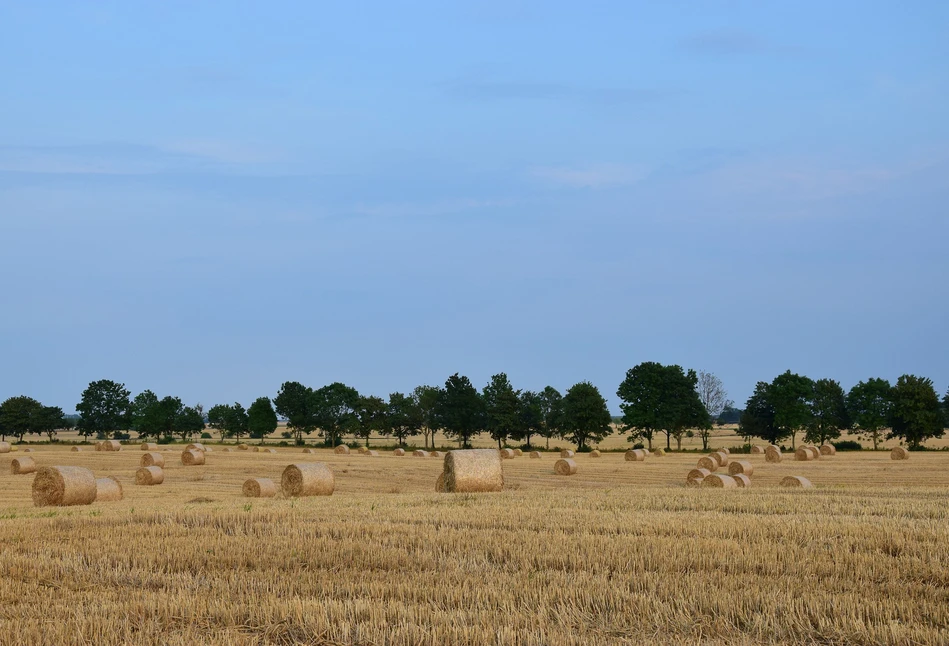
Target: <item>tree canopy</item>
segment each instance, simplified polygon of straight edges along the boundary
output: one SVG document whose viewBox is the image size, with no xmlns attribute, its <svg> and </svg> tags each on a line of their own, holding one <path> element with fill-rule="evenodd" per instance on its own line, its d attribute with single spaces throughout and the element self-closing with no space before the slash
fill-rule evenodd
<svg viewBox="0 0 949 646">
<path fill-rule="evenodd" d="M 472 437 L 485 430 L 485 408 L 483 399 L 467 377 L 455 373 L 446 380 L 444 389 L 440 392 L 436 407 L 436 413 L 435 417 L 446 435 L 458 441 L 462 447 L 468 447 Z"/>
<path fill-rule="evenodd" d="M 130 406 L 129 397 L 130 393 L 123 384 L 109 380 L 98 380 L 90 383 L 82 393 L 81 400 L 76 406 L 80 419 L 77 425 L 80 434 L 86 436 L 95 434 L 105 436 L 128 427 L 128 414 Z"/>
<path fill-rule="evenodd" d="M 847 408 L 856 432 L 861 434 L 872 442 L 874 450 L 878 448 L 883 432 L 889 426 L 892 403 L 892 386 L 887 380 L 879 378 L 871 378 L 866 381 L 862 381 L 851 388 L 847 398 Z"/>
<path fill-rule="evenodd" d="M 890 421 L 891 431 L 889 436 L 902 439 L 912 448 L 916 448 L 927 439 L 941 437 L 945 430 L 943 414 L 939 398 L 930 379 L 912 375 L 901 375 L 892 391 L 892 405 L 890 409 Z"/>
<path fill-rule="evenodd" d="M 563 399 L 563 422 L 566 436 L 581 450 L 585 448 L 588 442 L 598 443 L 613 432 L 611 424 L 612 419 L 605 400 L 599 391 L 592 383 L 584 381 L 576 384 L 569 389 Z"/>
<path fill-rule="evenodd" d="M 630 439 L 641 437 L 646 439 L 651 449 L 655 431 L 663 431 L 667 437 L 667 448 L 671 443 L 673 435 L 681 442 L 681 434 L 687 428 L 703 427 L 709 425 L 709 415 L 697 391 L 698 379 L 694 370 L 685 371 L 678 365 L 665 366 L 655 362 L 644 362 L 629 370 L 624 381 L 618 386 L 617 395 L 621 400 L 622 420 L 626 427 L 631 430 Z"/>
<path fill-rule="evenodd" d="M 247 411 L 247 430 L 250 437 L 262 439 L 276 430 L 278 426 L 278 421 L 277 416 L 270 399 L 267 397 L 258 397 L 250 406 Z"/>
<path fill-rule="evenodd" d="M 852 423 L 847 409 L 845 392 L 837 381 L 830 379 L 819 379 L 813 383 L 813 392 L 811 409 L 812 413 L 805 435 L 805 441 L 820 445 L 840 437 L 842 429 L 850 428 Z"/>
<path fill-rule="evenodd" d="M 517 435 L 521 427 L 521 409 L 519 397 L 520 393 L 514 389 L 505 373 L 499 373 L 492 376 L 491 380 L 484 388 L 482 394 L 485 411 L 485 423 L 486 429 L 497 443 L 499 448 L 503 448 L 503 444 L 507 439 Z"/>
</svg>

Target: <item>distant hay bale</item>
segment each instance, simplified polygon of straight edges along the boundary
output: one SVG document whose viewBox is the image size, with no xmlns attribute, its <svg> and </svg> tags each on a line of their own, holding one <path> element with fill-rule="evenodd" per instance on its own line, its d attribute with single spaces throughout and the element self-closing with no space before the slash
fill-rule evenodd
<svg viewBox="0 0 949 646">
<path fill-rule="evenodd" d="M 360 446 L 359 448 L 358 446 L 358 453 L 363 454 L 367 453 L 369 451 L 368 447 L 364 446 Z"/>
<path fill-rule="evenodd" d="M 729 463 L 729 455 L 721 451 L 717 451 L 710 454 L 710 456 L 717 461 L 720 467 L 727 467 Z"/>
<path fill-rule="evenodd" d="M 364 456 L 369 457 L 377 457 L 381 454 L 376 450 L 369 450 L 363 454 Z"/>
<path fill-rule="evenodd" d="M 147 442 L 143 442 L 141 445 L 141 450 L 146 451 L 155 451 L 159 448 L 157 443 Z"/>
<path fill-rule="evenodd" d="M 806 478 L 802 476 L 785 476 L 780 482 L 781 487 L 806 488 L 812 488 L 813 486 L 811 482 Z"/>
<path fill-rule="evenodd" d="M 157 466 L 149 466 L 145 467 L 141 467 L 136 471 L 135 478 L 136 485 L 161 485 L 164 479 L 164 473 L 162 468 Z"/>
<path fill-rule="evenodd" d="M 332 471 L 325 463 L 315 462 L 302 464 L 291 464 L 284 469 L 281 479 L 281 487 L 284 494 L 289 497 L 320 496 L 332 495 L 335 488 L 335 479 Z"/>
<path fill-rule="evenodd" d="M 520 457 L 523 455 L 523 450 L 519 448 L 516 448 L 512 450 L 514 450 L 515 456 Z"/>
<path fill-rule="evenodd" d="M 304 448 L 302 452 L 305 454 L 312 454 L 316 453 L 316 450 L 312 448 Z"/>
<path fill-rule="evenodd" d="M 32 483 L 32 498 L 35 506 L 66 506 L 91 504 L 96 499 L 96 480 L 92 471 L 86 468 L 70 466 L 53 466 L 39 468 Z"/>
<path fill-rule="evenodd" d="M 728 475 L 713 473 L 703 479 L 701 486 L 703 487 L 716 488 L 737 488 L 738 486 L 734 478 Z"/>
<path fill-rule="evenodd" d="M 254 446 L 252 450 L 254 452 L 259 452 L 263 449 L 259 446 Z"/>
<path fill-rule="evenodd" d="M 733 476 L 739 474 L 743 474 L 749 476 L 753 475 L 754 468 L 751 462 L 746 460 L 732 460 L 728 467 L 728 473 Z"/>
<path fill-rule="evenodd" d="M 825 443 L 819 447 L 820 453 L 823 456 L 834 456 L 836 453 L 836 448 L 831 444 Z"/>
<path fill-rule="evenodd" d="M 210 453 L 211 451 L 212 453 L 214 449 L 211 447 L 209 446 L 205 448 L 205 452 Z"/>
<path fill-rule="evenodd" d="M 531 451 L 529 455 L 529 458 L 534 459 L 539 459 L 543 456 L 542 455 L 539 451 Z"/>
<path fill-rule="evenodd" d="M 686 481 L 688 485 L 697 486 L 701 484 L 703 480 L 711 474 L 711 471 L 705 468 L 697 468 L 689 471 Z"/>
<path fill-rule="evenodd" d="M 105 502 L 118 501 L 123 499 L 123 489 L 121 483 L 114 477 L 108 477 L 95 479 L 96 489 L 96 502 Z"/>
<path fill-rule="evenodd" d="M 101 450 L 110 452 L 121 451 L 122 447 L 118 440 L 106 440 L 101 443 L 102 447 Z"/>
<path fill-rule="evenodd" d="M 594 450 L 590 452 L 590 457 L 593 458 L 597 458 L 601 457 L 601 452 L 598 450 Z"/>
<path fill-rule="evenodd" d="M 34 450 L 33 448 L 25 448 L 23 451 L 27 453 L 31 453 L 35 451 Z"/>
<path fill-rule="evenodd" d="M 401 448 L 398 448 L 393 451 L 393 455 L 396 456 L 400 456 L 400 457 L 405 455 L 405 450 Z"/>
<path fill-rule="evenodd" d="M 11 461 L 11 474 L 16 475 L 32 473 L 36 472 L 37 468 L 35 461 L 32 457 L 24 456 L 23 457 L 15 458 Z"/>
<path fill-rule="evenodd" d="M 714 472 L 718 469 L 719 465 L 718 461 L 713 458 L 709 456 L 704 456 L 698 460 L 697 464 L 697 468 L 701 469 L 706 470 L 710 473 Z"/>
<path fill-rule="evenodd" d="M 439 475 L 436 481 L 435 488 L 436 493 L 449 493 L 446 487 L 445 482 L 445 475 L 443 471 Z"/>
<path fill-rule="evenodd" d="M 206 461 L 206 455 L 204 451 L 191 449 L 183 451 L 181 455 L 181 461 L 183 465 L 188 466 L 204 465 Z"/>
<path fill-rule="evenodd" d="M 260 498 L 265 498 L 274 497 L 278 491 L 276 485 L 270 478 L 250 478 L 243 483 L 242 488 L 242 492 L 245 497 Z"/>
<path fill-rule="evenodd" d="M 661 448 L 656 448 L 651 454 L 657 457 L 664 457 L 665 455 L 665 450 Z"/>
<path fill-rule="evenodd" d="M 560 453 L 561 458 L 565 458 L 567 459 L 575 457 L 575 451 L 567 449 L 563 449 Z"/>
<path fill-rule="evenodd" d="M 245 443 L 241 443 L 237 445 L 238 450 L 243 450 L 245 451 L 250 449 L 249 445 Z"/>
<path fill-rule="evenodd" d="M 722 452 L 726 454 L 726 455 L 730 455 L 730 451 L 727 447 L 723 447 L 717 451 Z"/>
<path fill-rule="evenodd" d="M 738 488 L 747 488 L 751 486 L 751 481 L 748 475 L 742 474 L 736 474 L 732 476 L 735 481 Z"/>
<path fill-rule="evenodd" d="M 140 461 L 140 466 L 144 467 L 155 466 L 164 468 L 165 464 L 165 460 L 163 454 L 158 452 L 150 452 L 142 454 Z"/>
<path fill-rule="evenodd" d="M 229 447 L 223 449 L 223 452 L 233 452 L 233 449 Z"/>
<path fill-rule="evenodd" d="M 554 470 L 557 475 L 568 476 L 577 474 L 577 464 L 573 459 L 565 458 L 557 460 L 554 466 Z"/>
<path fill-rule="evenodd" d="M 811 461 L 815 459 L 814 451 L 809 447 L 805 446 L 801 446 L 796 449 L 794 454 L 797 461 Z"/>
<path fill-rule="evenodd" d="M 272 454 L 274 454 L 277 452 L 276 449 L 272 448 L 261 448 L 260 452 Z"/>
<path fill-rule="evenodd" d="M 765 456 L 766 462 L 771 463 L 778 463 L 782 461 L 782 454 L 780 448 L 774 445 L 770 445 L 765 448 Z"/>
<path fill-rule="evenodd" d="M 73 452 L 78 452 L 82 451 L 82 447 L 77 446 L 73 446 L 70 450 Z"/>
<path fill-rule="evenodd" d="M 513 449 L 501 449 L 499 452 L 501 459 L 512 459 L 516 457 L 516 455 Z"/>
<path fill-rule="evenodd" d="M 765 449 L 758 445 L 755 445 L 751 447 L 751 453 L 754 454 L 761 454 L 765 453 Z"/>
<path fill-rule="evenodd" d="M 445 452 L 439 451 L 432 451 L 429 455 L 429 457 L 437 458 L 441 458 L 445 456 Z"/>
<path fill-rule="evenodd" d="M 444 459 L 443 470 L 445 490 L 450 493 L 474 493 L 502 491 L 504 486 L 502 463 L 499 452 L 492 449 L 467 449 L 449 451 Z"/>
<path fill-rule="evenodd" d="M 104 442 L 102 441 L 97 441 L 94 446 L 95 447 L 95 451 L 103 451 L 104 449 Z"/>
<path fill-rule="evenodd" d="M 347 446 L 342 444 L 335 447 L 334 452 L 337 454 L 348 455 L 350 452 L 350 448 Z"/>
<path fill-rule="evenodd" d="M 196 450 L 200 451 L 205 452 L 207 451 L 206 447 L 201 443 L 191 443 L 186 446 L 186 451 Z"/>
<path fill-rule="evenodd" d="M 412 455 L 415 457 L 428 457 L 428 452 L 424 450 L 415 450 Z"/>
<path fill-rule="evenodd" d="M 646 454 L 644 450 L 635 449 L 633 450 L 628 450 L 625 454 L 625 461 L 643 462 L 646 458 Z"/>
<path fill-rule="evenodd" d="M 4 441 L 0 441 L 0 453 L 7 453 L 11 452 L 11 444 L 8 442 Z"/>
<path fill-rule="evenodd" d="M 909 452 L 906 448 L 898 446 L 892 449 L 890 453 L 891 460 L 906 460 L 910 458 Z"/>
</svg>

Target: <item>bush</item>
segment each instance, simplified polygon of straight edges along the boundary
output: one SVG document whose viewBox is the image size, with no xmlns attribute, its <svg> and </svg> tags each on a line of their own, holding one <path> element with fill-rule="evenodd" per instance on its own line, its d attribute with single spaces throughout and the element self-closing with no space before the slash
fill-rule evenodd
<svg viewBox="0 0 949 646">
<path fill-rule="evenodd" d="M 862 450 L 863 446 L 859 442 L 851 440 L 844 440 L 837 442 L 831 442 L 835 449 L 839 451 L 853 451 Z"/>
<path fill-rule="evenodd" d="M 210 433 L 206 432 L 202 432 L 200 436 L 202 440 L 203 439 L 212 439 L 212 435 Z"/>
<path fill-rule="evenodd" d="M 126 432 L 115 431 L 113 434 L 113 439 L 118 440 L 130 440 L 130 434 Z"/>
<path fill-rule="evenodd" d="M 632 446 L 632 450 L 641 450 L 645 448 L 645 446 L 642 442 L 638 442 L 640 443 L 637 443 Z"/>
</svg>

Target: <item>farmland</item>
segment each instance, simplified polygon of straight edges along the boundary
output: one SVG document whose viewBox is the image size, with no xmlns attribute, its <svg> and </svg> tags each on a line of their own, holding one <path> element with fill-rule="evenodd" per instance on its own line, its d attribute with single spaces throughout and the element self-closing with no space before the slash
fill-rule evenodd
<svg viewBox="0 0 949 646">
<path fill-rule="evenodd" d="M 70 452 L 65 447 L 41 446 L 32 454 L 40 465 L 65 464 L 89 467 L 99 476 L 116 475 L 125 485 L 124 501 L 66 508 L 35 508 L 30 501 L 30 476 L 9 476 L 10 453 L 0 457 L 0 546 L 0 643 L 283 644 L 605 644 L 642 642 L 734 644 L 807 643 L 945 644 L 949 636 L 949 455 L 917 452 L 907 462 L 891 462 L 887 453 L 844 453 L 814 462 L 766 464 L 760 454 L 746 457 L 756 465 L 752 489 L 728 491 L 684 488 L 684 477 L 697 456 L 674 455 L 628 464 L 619 453 L 577 457 L 581 471 L 571 478 L 552 475 L 555 454 L 504 461 L 506 490 L 500 494 L 446 495 L 432 491 L 442 460 L 410 457 L 309 454 L 284 446 L 272 454 L 214 449 L 204 466 L 182 467 L 176 451 L 167 453 L 166 483 L 151 488 L 131 484 L 141 452 L 129 446 L 119 453 Z M 333 497 L 260 500 L 240 497 L 241 483 L 249 476 L 278 478 L 285 464 L 317 460 L 329 463 L 337 478 Z M 792 491 L 776 487 L 782 476 L 806 475 L 818 488 Z"/>
</svg>

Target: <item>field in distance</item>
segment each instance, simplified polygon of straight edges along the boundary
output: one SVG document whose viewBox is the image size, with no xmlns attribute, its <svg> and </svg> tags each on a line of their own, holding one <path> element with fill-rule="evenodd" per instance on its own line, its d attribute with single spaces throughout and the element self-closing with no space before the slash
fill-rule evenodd
<svg viewBox="0 0 949 646">
<path fill-rule="evenodd" d="M 0 622 L 0 644 L 48 643 L 217 644 L 605 644 L 639 643 L 766 644 L 947 644 L 949 634 L 949 454 L 913 453 L 908 461 L 890 461 L 888 453 L 841 453 L 815 462 L 767 464 L 762 455 L 740 456 L 754 463 L 753 487 L 746 490 L 689 489 L 683 482 L 697 455 L 672 455 L 625 463 L 622 454 L 578 455 L 579 474 L 567 478 L 553 475 L 554 454 L 504 461 L 506 491 L 495 494 L 436 494 L 433 487 L 442 462 L 436 458 L 342 455 L 280 447 L 272 454 L 214 449 L 203 466 L 181 466 L 178 446 L 168 451 L 165 483 L 151 488 L 132 484 L 141 451 L 132 445 L 115 454 L 40 445 L 31 455 L 39 465 L 77 465 L 120 478 L 126 492 L 123 501 L 68 508 L 35 508 L 30 500 L 31 475 L 10 475 L 11 454 L 0 455 Z M 332 497 L 253 499 L 241 498 L 241 484 L 248 477 L 278 478 L 287 463 L 326 461 L 336 474 L 336 492 Z M 817 488 L 791 491 L 776 486 L 784 475 L 805 475 Z"/>
</svg>

